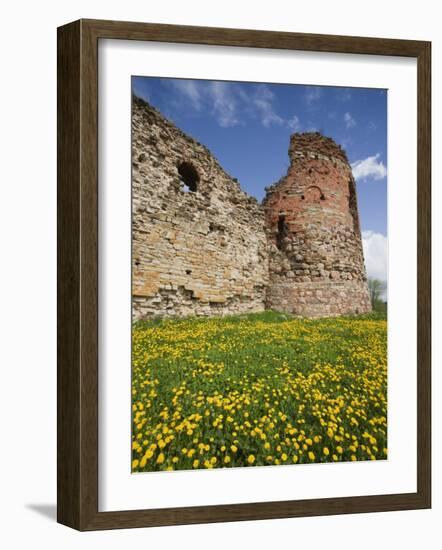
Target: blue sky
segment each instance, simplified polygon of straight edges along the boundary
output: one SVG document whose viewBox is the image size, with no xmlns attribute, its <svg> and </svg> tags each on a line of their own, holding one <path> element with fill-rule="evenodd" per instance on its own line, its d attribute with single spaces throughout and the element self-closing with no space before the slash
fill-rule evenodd
<svg viewBox="0 0 442 550">
<path fill-rule="evenodd" d="M 370 276 L 386 280 L 387 258 L 387 90 L 281 84 L 232 82 L 138 77 L 132 77 L 132 92 L 146 100 L 180 128 L 208 147 L 229 174 L 237 178 L 245 191 L 261 200 L 265 193 L 264 188 L 275 182 L 286 173 L 288 165 L 288 148 L 290 135 L 295 132 L 318 131 L 332 138 L 346 150 L 357 184 L 358 201 L 367 270 Z"/>
</svg>

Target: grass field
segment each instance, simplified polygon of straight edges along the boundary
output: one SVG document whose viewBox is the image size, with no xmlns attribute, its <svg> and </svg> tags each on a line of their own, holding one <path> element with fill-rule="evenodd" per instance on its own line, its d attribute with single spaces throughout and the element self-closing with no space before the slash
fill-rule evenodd
<svg viewBox="0 0 442 550">
<path fill-rule="evenodd" d="M 270 311 L 260 314 L 220 318 L 201 318 L 140 322 L 133 326 L 132 409 L 133 413 L 132 472 L 163 470 L 385 459 L 387 455 L 387 324 L 385 316 L 374 314 L 362 317 L 333 318 L 318 320 L 295 319 Z"/>
</svg>

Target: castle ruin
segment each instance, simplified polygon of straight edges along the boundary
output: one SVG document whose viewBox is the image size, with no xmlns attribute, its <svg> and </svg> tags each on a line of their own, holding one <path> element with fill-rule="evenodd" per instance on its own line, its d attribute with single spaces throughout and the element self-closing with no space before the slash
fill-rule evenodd
<svg viewBox="0 0 442 550">
<path fill-rule="evenodd" d="M 285 177 L 269 188 L 262 204 L 242 190 L 237 180 L 229 176 L 206 147 L 184 133 L 143 100 L 134 96 L 132 111 L 132 284 L 133 320 L 162 316 L 241 314 L 272 309 L 306 317 L 318 317 L 364 313 L 371 310 L 365 271 L 354 178 L 345 153 L 333 140 L 318 133 L 292 134 L 289 149 L 290 166 Z"/>
</svg>

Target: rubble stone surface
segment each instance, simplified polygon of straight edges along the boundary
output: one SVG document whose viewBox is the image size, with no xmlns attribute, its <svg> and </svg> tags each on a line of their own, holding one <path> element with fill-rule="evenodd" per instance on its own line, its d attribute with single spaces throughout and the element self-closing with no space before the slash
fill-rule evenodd
<svg viewBox="0 0 442 550">
<path fill-rule="evenodd" d="M 371 310 L 366 279 L 357 207 L 355 183 L 345 152 L 332 140 L 317 133 L 292 134 L 289 148 L 290 166 L 286 176 L 269 188 L 262 204 L 242 190 L 238 181 L 227 174 L 207 148 L 183 132 L 145 101 L 133 96 L 132 117 L 132 276 L 133 320 L 160 316 L 219 315 L 258 312 L 268 308 L 309 317 L 317 317 L 367 312 Z"/>
</svg>

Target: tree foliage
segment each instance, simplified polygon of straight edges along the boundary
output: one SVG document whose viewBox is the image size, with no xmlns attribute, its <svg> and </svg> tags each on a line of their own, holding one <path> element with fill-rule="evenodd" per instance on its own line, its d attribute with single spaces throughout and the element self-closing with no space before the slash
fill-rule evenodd
<svg viewBox="0 0 442 550">
<path fill-rule="evenodd" d="M 378 279 L 372 278 L 368 278 L 368 285 L 370 297 L 373 310 L 378 311 L 383 310 L 386 306 L 386 302 L 383 297 L 387 287 L 386 282 Z"/>
</svg>

